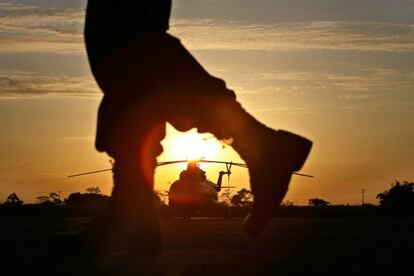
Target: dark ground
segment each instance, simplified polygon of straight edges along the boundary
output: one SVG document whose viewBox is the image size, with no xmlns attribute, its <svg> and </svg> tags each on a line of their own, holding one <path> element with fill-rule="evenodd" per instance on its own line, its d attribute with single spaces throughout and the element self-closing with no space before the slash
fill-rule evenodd
<svg viewBox="0 0 414 276">
<path fill-rule="evenodd" d="M 127 274 L 144 275 L 198 275 L 202 274 L 213 275 L 262 275 L 266 274 L 291 275 L 305 274 L 314 275 L 414 275 L 414 217 L 404 218 L 274 218 L 261 237 L 252 242 L 245 237 L 241 229 L 242 219 L 236 218 L 198 218 L 187 222 L 179 219 L 162 219 L 165 238 L 165 249 L 162 256 L 154 258 L 143 258 L 127 256 L 123 251 L 112 256 L 87 258 L 77 256 L 62 258 L 47 255 L 43 248 L 47 239 L 51 234 L 77 228 L 88 219 L 82 218 L 34 218 L 0 217 L 0 248 L 1 260 L 0 275 L 47 275 L 51 274 L 78 275 L 123 275 Z"/>
</svg>

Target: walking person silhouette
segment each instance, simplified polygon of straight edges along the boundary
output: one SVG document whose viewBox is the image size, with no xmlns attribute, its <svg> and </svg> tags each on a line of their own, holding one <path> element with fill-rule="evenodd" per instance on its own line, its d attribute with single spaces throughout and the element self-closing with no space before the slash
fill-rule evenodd
<svg viewBox="0 0 414 276">
<path fill-rule="evenodd" d="M 254 203 L 251 211 L 245 221 L 244 229 L 249 237 L 255 237 L 260 233 L 287 192 L 291 174 L 303 166 L 313 143 L 302 137 L 282 130 L 276 131 L 259 122 L 242 108 L 234 92 L 228 89 L 223 81 L 210 75 L 183 46 L 178 39 L 168 34 L 171 0 L 88 0 L 85 28 L 85 41 L 91 70 L 104 95 L 98 113 L 96 147 L 98 151 L 105 152 L 115 160 L 113 171 L 114 186 L 109 205 L 102 215 L 93 219 L 73 238 L 72 247 L 92 253 L 111 252 L 113 241 L 122 236 L 129 254 L 158 254 L 162 249 L 162 238 L 159 224 L 154 207 L 152 193 L 157 156 L 162 153 L 161 142 L 165 135 L 165 125 L 167 121 L 180 131 L 187 131 L 196 127 L 199 133 L 210 132 L 218 139 L 233 139 L 232 146 L 248 165 L 251 187 L 254 197 Z"/>
</svg>

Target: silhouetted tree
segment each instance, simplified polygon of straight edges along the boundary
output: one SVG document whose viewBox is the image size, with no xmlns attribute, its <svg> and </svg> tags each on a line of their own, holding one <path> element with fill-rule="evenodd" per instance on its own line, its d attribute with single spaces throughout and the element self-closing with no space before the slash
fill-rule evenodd
<svg viewBox="0 0 414 276">
<path fill-rule="evenodd" d="M 51 192 L 49 195 L 51 202 L 55 204 L 59 204 L 63 202 L 61 201 L 59 193 Z"/>
<path fill-rule="evenodd" d="M 294 206 L 294 203 L 292 201 L 286 200 L 282 202 L 281 205 L 282 206 Z"/>
<path fill-rule="evenodd" d="M 160 206 L 162 203 L 162 194 L 161 192 L 157 190 L 153 190 L 153 195 L 154 205 L 156 206 Z"/>
<path fill-rule="evenodd" d="M 308 202 L 309 205 L 317 207 L 324 207 L 330 205 L 330 203 L 322 199 L 316 198 L 312 198 L 314 199 L 309 199 Z"/>
<path fill-rule="evenodd" d="M 6 200 L 5 204 L 10 205 L 16 206 L 20 206 L 23 205 L 24 202 L 18 197 L 16 193 L 13 193 L 9 195 Z"/>
<path fill-rule="evenodd" d="M 167 199 L 169 195 L 169 191 L 165 190 L 163 191 L 157 191 L 158 195 L 160 198 L 161 202 L 163 205 L 167 205 L 167 203 L 166 199 Z"/>
<path fill-rule="evenodd" d="M 230 189 L 222 189 L 222 191 L 220 195 L 220 197 L 222 200 L 221 202 L 225 204 L 227 204 L 231 203 L 232 193 Z"/>
<path fill-rule="evenodd" d="M 39 196 L 37 197 L 36 198 L 36 199 L 39 205 L 40 204 L 49 204 L 51 203 L 50 198 L 49 196 Z"/>
<path fill-rule="evenodd" d="M 234 195 L 231 199 L 231 204 L 238 206 L 250 204 L 252 202 L 253 198 L 252 192 L 244 188 L 240 190 L 239 190 L 236 195 Z"/>
<path fill-rule="evenodd" d="M 101 194 L 101 192 L 100 188 L 96 186 L 97 187 L 90 187 L 86 189 L 86 192 L 90 194 Z"/>
<path fill-rule="evenodd" d="M 414 183 L 406 181 L 403 182 L 395 181 L 395 183 L 392 183 L 390 189 L 378 194 L 377 197 L 381 205 L 414 205 Z"/>
<path fill-rule="evenodd" d="M 67 199 L 65 199 L 65 202 L 69 205 L 105 205 L 109 202 L 109 198 L 108 196 L 94 193 L 87 193 L 83 194 L 79 193 L 71 193 Z"/>
</svg>

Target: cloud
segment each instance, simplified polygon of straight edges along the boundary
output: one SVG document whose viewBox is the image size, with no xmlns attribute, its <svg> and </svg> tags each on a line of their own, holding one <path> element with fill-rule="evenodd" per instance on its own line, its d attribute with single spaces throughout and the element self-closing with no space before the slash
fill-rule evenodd
<svg viewBox="0 0 414 276">
<path fill-rule="evenodd" d="M 351 72 L 329 71 L 320 70 L 310 71 L 273 71 L 249 74 L 242 77 L 248 82 L 252 83 L 260 88 L 253 89 L 253 87 L 243 87 L 245 92 L 253 91 L 264 94 L 287 93 L 291 93 L 303 95 L 303 93 L 311 93 L 317 91 L 334 91 L 343 93 L 343 95 L 338 95 L 339 99 L 349 100 L 354 99 L 363 99 L 371 97 L 373 93 L 383 92 L 404 91 L 410 91 L 414 85 L 414 72 L 404 72 L 394 69 L 372 68 L 367 68 L 354 68 Z"/>
<path fill-rule="evenodd" d="M 89 76 L 81 77 L 73 77 L 60 75 L 47 75 L 25 72 L 12 72 L 6 75 L 0 75 L 0 96 L 5 97 L 16 94 L 32 94 L 55 93 L 96 93 L 99 91 L 97 86 L 93 79 Z"/>
<path fill-rule="evenodd" d="M 411 0 L 339 0 L 267 0 L 206 0 L 201 1 L 187 0 L 174 0 L 173 16 L 183 18 L 196 18 L 205 19 L 213 17 L 217 19 L 230 19 L 232 20 L 267 23 L 316 21 L 348 20 L 357 21 L 405 21 L 414 19 L 414 2 Z"/>
<path fill-rule="evenodd" d="M 24 167 L 28 165 L 33 163 L 33 160 L 24 160 L 18 159 L 2 158 L 0 163 L 1 167 L 5 168 L 16 167 Z"/>
<path fill-rule="evenodd" d="M 310 108 L 302 107 L 277 107 L 275 108 L 265 108 L 253 110 L 251 112 L 255 114 L 260 113 L 270 113 L 297 114 L 314 114 L 318 113 L 314 110 Z"/>
<path fill-rule="evenodd" d="M 196 19 L 172 18 L 171 32 L 180 38 L 187 47 L 193 50 L 244 50 L 277 51 L 336 50 L 343 51 L 414 52 L 414 23 L 406 22 L 362 22 L 340 21 L 319 21 L 259 24 L 251 24 L 244 21 L 233 21 L 214 19 Z M 25 5 L 0 3 L 0 53 L 39 52 L 84 53 L 83 32 L 84 9 L 70 9 L 42 8 Z M 254 81 L 254 86 L 238 81 L 237 93 L 261 93 L 268 94 L 286 92 L 301 94 L 311 91 L 343 91 L 359 93 L 356 95 L 338 96 L 342 99 L 363 99 L 376 90 L 409 89 L 414 86 L 414 74 L 390 69 L 368 68 L 353 68 L 352 73 L 343 73 L 332 71 L 271 71 L 243 76 L 243 80 Z M 48 75 L 25 72 L 6 72 L 0 75 L 0 95 L 4 97 L 11 94 L 33 94 L 57 92 L 61 93 L 74 92 L 97 92 L 98 88 L 91 77 L 70 77 L 62 75 Z"/>
<path fill-rule="evenodd" d="M 31 52 L 42 51 L 71 52 L 84 52 L 82 32 L 83 28 L 84 12 L 80 10 L 68 9 L 44 9 L 25 5 L 0 3 L 0 52 Z"/>
<path fill-rule="evenodd" d="M 331 21 L 296 23 L 283 23 L 262 25 L 237 22 L 228 22 L 213 20 L 199 20 L 177 19 L 173 21 L 171 32 L 181 38 L 185 45 L 192 49 L 248 50 L 280 51 L 287 50 L 347 50 L 370 51 L 386 51 L 405 52 L 414 51 L 414 24 L 406 23 L 364 22 Z"/>
<path fill-rule="evenodd" d="M 367 94 L 353 94 L 349 95 L 346 95 L 338 96 L 339 99 L 346 100 L 355 100 L 366 99 L 371 97 L 371 95 Z"/>
<path fill-rule="evenodd" d="M 316 21 L 283 23 L 251 24 L 244 21 L 232 21 L 216 19 L 195 19 L 173 18 L 171 32 L 183 40 L 185 45 L 191 49 L 220 50 L 262 50 L 266 51 L 303 50 L 311 50 L 315 49 L 330 50 L 385 51 L 403 52 L 414 51 L 414 23 L 410 23 L 334 21 Z M 34 52 L 38 51 L 75 52 L 84 52 L 83 35 L 84 9 L 48 9 L 16 4 L 8 4 L 0 3 L 0 52 Z"/>
</svg>

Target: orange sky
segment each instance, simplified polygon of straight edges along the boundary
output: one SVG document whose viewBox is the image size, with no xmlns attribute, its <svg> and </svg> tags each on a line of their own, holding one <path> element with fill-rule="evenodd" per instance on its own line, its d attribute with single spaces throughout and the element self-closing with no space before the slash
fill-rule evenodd
<svg viewBox="0 0 414 276">
<path fill-rule="evenodd" d="M 315 142 L 313 150 L 302 172 L 315 175 L 314 179 L 294 177 L 287 199 L 297 204 L 306 204 L 309 198 L 319 197 L 336 204 L 358 204 L 361 200 L 361 189 L 366 189 L 366 202 L 377 203 L 375 195 L 388 188 L 390 183 L 396 179 L 413 181 L 414 147 L 414 62 L 414 5 L 410 1 L 396 0 L 392 6 L 386 0 L 370 1 L 362 0 L 358 1 L 320 0 L 312 2 L 301 0 L 283 1 L 211 0 L 192 3 L 182 0 L 175 0 L 171 28 L 171 33 L 178 36 L 210 73 L 226 80 L 228 86 L 236 91 L 238 99 L 249 112 L 269 126 L 289 130 L 310 138 Z M 61 190 L 64 196 L 73 191 L 82 191 L 91 186 L 99 186 L 107 194 L 111 189 L 111 175 L 107 173 L 73 179 L 65 178 L 69 174 L 109 167 L 108 157 L 95 151 L 93 146 L 97 108 L 101 95 L 90 74 L 84 49 L 82 34 L 84 10 L 84 0 L 56 1 L 52 4 L 45 0 L 0 0 L 0 201 L 12 192 L 16 192 L 27 202 L 33 202 L 37 196 Z M 192 153 L 187 151 L 191 139 L 204 143 L 192 132 L 184 137 L 168 126 L 168 134 L 164 144 L 166 151 L 159 160 L 181 159 Z M 199 152 L 206 158 L 233 161 L 241 161 L 230 146 L 223 149 L 220 143 L 210 138 Z M 168 182 L 176 179 L 181 169 L 177 166 L 158 168 L 156 176 L 156 188 L 168 189 Z M 248 187 L 248 175 L 245 169 L 234 168 L 230 184 L 239 188 Z M 205 167 L 209 179 L 215 181 L 221 166 Z"/>
</svg>

